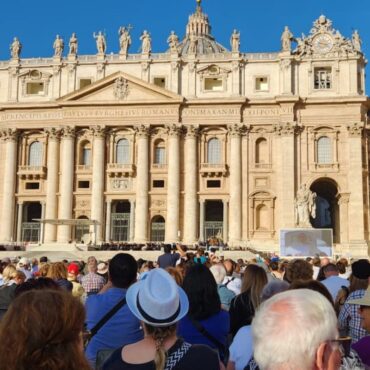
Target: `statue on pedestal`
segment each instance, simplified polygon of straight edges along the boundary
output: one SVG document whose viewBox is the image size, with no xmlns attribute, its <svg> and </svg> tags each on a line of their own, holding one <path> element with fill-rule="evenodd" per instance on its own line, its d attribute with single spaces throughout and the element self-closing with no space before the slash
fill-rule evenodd
<svg viewBox="0 0 370 370">
<path fill-rule="evenodd" d="M 171 53 L 178 53 L 179 38 L 178 37 L 173 30 L 171 33 L 169 37 L 168 38 L 167 42 L 169 45 Z"/>
<path fill-rule="evenodd" d="M 284 32 L 283 32 L 281 37 L 282 47 L 282 51 L 286 52 L 290 52 L 291 50 L 291 42 L 293 39 L 293 35 L 290 31 L 288 27 L 289 26 L 285 26 Z"/>
<path fill-rule="evenodd" d="M 142 35 L 141 35 L 140 39 L 142 42 L 142 46 L 141 50 L 143 54 L 149 54 L 151 51 L 151 38 L 149 33 L 145 30 L 144 30 Z"/>
<path fill-rule="evenodd" d="M 106 48 L 106 41 L 105 36 L 100 30 L 96 36 L 95 32 L 94 31 L 93 36 L 96 40 L 96 43 L 98 54 L 105 54 Z"/>
<path fill-rule="evenodd" d="M 231 47 L 232 52 L 238 53 L 239 52 L 240 44 L 240 32 L 236 32 L 238 31 L 235 29 L 234 30 L 231 37 L 230 41 Z"/>
<path fill-rule="evenodd" d="M 59 35 L 56 35 L 56 38 L 53 44 L 54 52 L 54 56 L 57 57 L 61 57 L 64 49 L 64 43 L 63 39 L 61 39 Z"/>
<path fill-rule="evenodd" d="M 361 52 L 362 42 L 362 41 L 357 30 L 355 30 L 352 36 L 352 43 L 355 51 L 360 52 Z"/>
<path fill-rule="evenodd" d="M 76 33 L 72 33 L 71 37 L 69 41 L 69 55 L 75 55 L 77 54 L 78 44 L 78 40 L 76 36 Z"/>
<path fill-rule="evenodd" d="M 300 227 L 311 227 L 310 216 L 313 218 L 316 218 L 316 200 L 317 194 L 306 188 L 306 184 L 303 184 L 299 190 L 298 189 L 297 195 L 295 200 L 296 218 L 296 225 Z"/>
<path fill-rule="evenodd" d="M 17 37 L 14 37 L 12 44 L 10 45 L 11 57 L 14 59 L 18 59 L 20 55 L 22 47 L 22 45 L 18 39 Z"/>
<path fill-rule="evenodd" d="M 129 32 L 131 27 L 129 25 L 126 29 L 126 27 L 120 27 L 118 32 L 119 36 L 120 52 L 121 55 L 127 55 L 129 47 L 130 47 L 132 40 Z"/>
</svg>

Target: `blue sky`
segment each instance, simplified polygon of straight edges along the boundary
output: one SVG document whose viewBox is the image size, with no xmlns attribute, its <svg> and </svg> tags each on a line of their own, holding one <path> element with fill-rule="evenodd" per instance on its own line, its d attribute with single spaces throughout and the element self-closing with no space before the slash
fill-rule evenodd
<svg viewBox="0 0 370 370">
<path fill-rule="evenodd" d="M 67 43 L 72 32 L 76 32 L 79 40 L 79 54 L 96 54 L 96 48 L 92 33 L 100 30 L 105 31 L 107 38 L 107 53 L 118 53 L 118 27 L 129 24 L 134 27 L 132 31 L 133 42 L 130 51 L 137 52 L 140 47 L 139 37 L 143 29 L 147 29 L 152 34 L 153 52 L 161 52 L 167 50 L 166 40 L 172 29 L 182 38 L 185 32 L 188 15 L 195 10 L 196 0 L 136 0 L 132 1 L 122 0 L 64 0 L 60 1 L 48 0 L 4 0 L 1 7 L 2 19 L 0 25 L 0 60 L 9 60 L 9 46 L 14 36 L 18 36 L 23 45 L 22 57 L 47 57 L 53 54 L 52 44 L 57 34 L 61 35 Z M 363 41 L 363 48 L 366 55 L 370 57 L 370 0 L 312 0 L 303 2 L 298 0 L 261 0 L 257 1 L 239 0 L 202 0 L 203 10 L 209 15 L 213 34 L 220 43 L 229 48 L 230 33 L 235 28 L 241 31 L 241 51 L 246 52 L 277 51 L 280 47 L 280 35 L 287 24 L 296 37 L 303 33 L 308 34 L 314 20 L 322 13 L 333 21 L 333 26 L 345 36 L 350 37 L 353 29 L 358 29 Z M 367 91 L 370 91 L 370 77 L 367 83 Z"/>
</svg>

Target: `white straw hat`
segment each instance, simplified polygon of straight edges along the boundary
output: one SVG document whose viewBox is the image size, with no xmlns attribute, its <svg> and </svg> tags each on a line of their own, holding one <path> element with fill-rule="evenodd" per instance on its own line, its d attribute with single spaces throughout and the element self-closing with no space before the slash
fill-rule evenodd
<svg viewBox="0 0 370 370">
<path fill-rule="evenodd" d="M 178 321 L 187 314 L 189 307 L 188 299 L 183 289 L 178 286 L 173 278 L 164 269 L 158 268 L 151 271 L 141 280 L 134 284 L 128 289 L 126 297 L 127 305 L 135 316 L 142 321 L 150 325 L 160 327 L 172 325 Z"/>
</svg>

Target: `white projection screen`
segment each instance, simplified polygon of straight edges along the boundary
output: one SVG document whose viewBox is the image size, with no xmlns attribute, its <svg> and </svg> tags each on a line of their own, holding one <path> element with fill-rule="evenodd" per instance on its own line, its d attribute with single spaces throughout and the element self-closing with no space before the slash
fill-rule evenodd
<svg viewBox="0 0 370 370">
<path fill-rule="evenodd" d="M 280 255 L 284 257 L 301 257 L 326 256 L 331 257 L 333 252 L 333 242 L 332 229 L 304 229 L 280 229 Z"/>
</svg>

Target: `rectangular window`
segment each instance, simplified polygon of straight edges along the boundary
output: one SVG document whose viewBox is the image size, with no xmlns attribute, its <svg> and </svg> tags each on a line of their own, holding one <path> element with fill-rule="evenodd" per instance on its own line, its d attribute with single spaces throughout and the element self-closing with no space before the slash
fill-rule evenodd
<svg viewBox="0 0 370 370">
<path fill-rule="evenodd" d="M 223 91 L 223 82 L 222 78 L 205 78 L 204 81 L 204 90 L 207 91 Z"/>
<path fill-rule="evenodd" d="M 160 147 L 156 147 L 155 150 L 155 159 L 154 163 L 164 165 L 165 163 L 166 158 L 165 157 L 165 148 Z"/>
<path fill-rule="evenodd" d="M 157 87 L 165 88 L 166 86 L 166 79 L 163 77 L 154 77 L 153 81 L 154 85 L 159 86 Z"/>
<path fill-rule="evenodd" d="M 28 182 L 25 184 L 25 188 L 28 190 L 36 190 L 40 188 L 40 183 L 38 182 Z"/>
<path fill-rule="evenodd" d="M 78 188 L 81 189 L 89 189 L 90 187 L 90 181 L 78 181 Z"/>
<path fill-rule="evenodd" d="M 332 89 L 332 69 L 329 67 L 322 68 L 315 68 L 314 73 L 314 88 L 318 90 Z"/>
<path fill-rule="evenodd" d="M 255 90 L 258 91 L 268 91 L 269 89 L 268 78 L 266 77 L 257 77 L 255 81 Z"/>
<path fill-rule="evenodd" d="M 80 89 L 81 89 L 87 86 L 92 84 L 92 80 L 87 78 L 82 78 L 84 79 L 80 79 L 79 82 Z"/>
<path fill-rule="evenodd" d="M 221 186 L 221 181 L 219 180 L 208 180 L 207 183 L 207 188 L 220 188 Z"/>
<path fill-rule="evenodd" d="M 28 82 L 27 85 L 26 91 L 27 95 L 43 95 L 44 93 L 44 83 L 42 82 Z"/>
<path fill-rule="evenodd" d="M 165 185 L 164 180 L 153 180 L 153 188 L 164 188 Z"/>
</svg>

